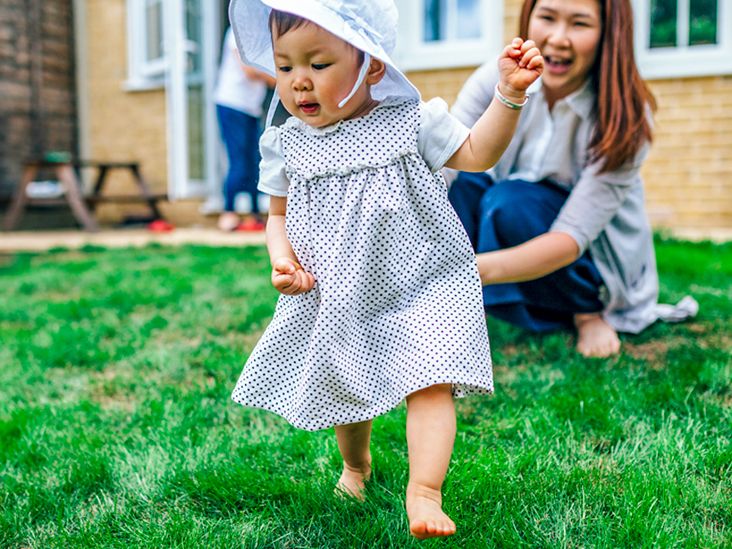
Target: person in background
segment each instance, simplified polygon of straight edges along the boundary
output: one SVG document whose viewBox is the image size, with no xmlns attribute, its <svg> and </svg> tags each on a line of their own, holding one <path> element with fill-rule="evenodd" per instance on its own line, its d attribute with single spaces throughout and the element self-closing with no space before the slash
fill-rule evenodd
<svg viewBox="0 0 732 549">
<path fill-rule="evenodd" d="M 224 209 L 218 220 L 218 227 L 223 231 L 264 231 L 264 223 L 260 217 L 259 196 L 257 189 L 260 157 L 258 143 L 261 132 L 260 121 L 262 114 L 262 106 L 269 86 L 274 86 L 274 79 L 267 74 L 241 63 L 232 29 L 228 28 L 225 36 L 215 95 L 216 110 L 222 139 L 226 149 L 228 160 L 228 171 L 223 185 Z M 251 203 L 251 215 L 241 220 L 235 209 L 235 200 L 239 193 L 248 193 Z"/>
<path fill-rule="evenodd" d="M 451 187 L 449 196 L 478 254 L 478 267 L 484 287 L 484 305 L 488 315 L 536 332 L 572 328 L 578 332 L 577 350 L 585 356 L 604 357 L 618 353 L 621 346 L 617 331 L 638 333 L 658 319 L 678 321 L 695 314 L 699 305 L 689 296 L 673 307 L 658 304 L 658 281 L 652 235 L 645 208 L 643 185 L 640 173 L 652 140 L 652 113 L 656 101 L 640 76 L 634 60 L 632 9 L 629 0 L 525 0 L 522 7 L 519 36 L 537 43 L 547 64 L 540 80 L 528 90 L 532 97 L 522 112 L 514 138 L 499 162 L 486 174 L 461 173 Z M 492 61 L 474 72 L 459 94 L 451 112 L 467 126 L 474 124 L 494 97 L 498 74 Z"/>
</svg>

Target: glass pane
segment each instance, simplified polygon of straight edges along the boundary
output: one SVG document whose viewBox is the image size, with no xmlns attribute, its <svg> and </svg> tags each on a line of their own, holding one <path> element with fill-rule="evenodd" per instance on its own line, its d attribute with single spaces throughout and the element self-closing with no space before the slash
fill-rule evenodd
<svg viewBox="0 0 732 549">
<path fill-rule="evenodd" d="M 147 0 L 145 8 L 146 42 L 146 49 L 145 53 L 147 62 L 159 59 L 163 56 L 162 17 L 162 0 Z"/>
<path fill-rule="evenodd" d="M 689 38 L 689 45 L 717 44 L 717 23 L 718 9 L 717 0 L 691 0 L 690 5 Z"/>
<path fill-rule="evenodd" d="M 458 0 L 457 7 L 458 7 L 457 28 L 458 38 L 465 39 L 469 39 L 480 38 L 481 34 L 481 25 L 480 0 Z"/>
<path fill-rule="evenodd" d="M 204 104 L 204 95 L 203 86 L 194 84 L 188 86 L 188 130 L 189 178 L 195 180 L 205 180 L 205 145 Z"/>
<path fill-rule="evenodd" d="M 205 94 L 202 69 L 203 65 L 202 29 L 203 25 L 202 8 L 202 2 L 211 0 L 185 0 L 186 48 L 187 57 L 186 74 L 188 106 L 188 128 L 189 178 L 193 180 L 205 180 Z"/>
<path fill-rule="evenodd" d="M 200 0 L 186 0 L 185 5 L 185 18 L 187 42 L 186 47 L 188 55 L 188 65 L 187 70 L 191 73 L 199 74 L 202 69 L 202 18 Z"/>
<path fill-rule="evenodd" d="M 650 48 L 667 47 L 673 47 L 677 46 L 677 17 L 678 9 L 677 0 L 652 0 L 651 5 L 651 19 Z"/>
<path fill-rule="evenodd" d="M 424 39 L 425 42 L 438 41 L 445 38 L 445 23 L 444 19 L 446 14 L 444 0 L 425 0 Z"/>
</svg>

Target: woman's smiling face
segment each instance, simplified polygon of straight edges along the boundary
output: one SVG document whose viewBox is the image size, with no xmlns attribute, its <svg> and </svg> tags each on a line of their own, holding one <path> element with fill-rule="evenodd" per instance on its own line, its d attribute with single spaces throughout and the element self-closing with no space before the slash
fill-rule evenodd
<svg viewBox="0 0 732 549">
<path fill-rule="evenodd" d="M 542 78 L 546 96 L 551 104 L 579 89 L 589 76 L 595 64 L 602 35 L 602 20 L 599 0 L 538 0 L 532 10 L 529 22 L 528 38 L 536 42 L 545 60 L 545 68 Z"/>
</svg>

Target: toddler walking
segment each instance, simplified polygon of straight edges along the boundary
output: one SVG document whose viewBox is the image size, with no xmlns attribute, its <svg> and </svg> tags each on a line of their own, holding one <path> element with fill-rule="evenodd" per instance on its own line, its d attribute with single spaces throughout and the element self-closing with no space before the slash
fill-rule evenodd
<svg viewBox="0 0 732 549">
<path fill-rule="evenodd" d="M 447 198 L 446 184 L 438 171 L 443 167 L 482 172 L 496 162 L 511 138 L 527 88 L 543 70 L 543 60 L 533 43 L 515 39 L 500 56 L 501 79 L 494 102 L 470 131 L 452 117 L 441 100 L 422 103 L 415 88 L 389 59 L 396 39 L 397 12 L 392 0 L 233 0 L 230 13 L 238 43 L 248 62 L 276 76 L 278 96 L 291 117 L 279 127 L 268 127 L 261 139 L 260 190 L 272 196 L 266 232 L 272 267 L 272 283 L 281 293 L 273 320 L 250 356 L 231 397 L 238 403 L 272 410 L 300 429 L 317 430 L 333 426 L 344 465 L 337 488 L 360 499 L 371 472 L 370 440 L 372 421 L 406 399 L 409 470 L 406 504 L 411 533 L 418 538 L 452 535 L 456 525 L 442 510 L 441 487 L 450 461 L 456 428 L 453 398 L 493 392 L 492 373 L 479 279 L 472 247 Z"/>
</svg>

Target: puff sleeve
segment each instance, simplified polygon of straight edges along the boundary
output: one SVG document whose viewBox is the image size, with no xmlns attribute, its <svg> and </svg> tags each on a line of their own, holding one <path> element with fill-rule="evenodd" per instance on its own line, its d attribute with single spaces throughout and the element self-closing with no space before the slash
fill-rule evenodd
<svg viewBox="0 0 732 549">
<path fill-rule="evenodd" d="M 418 134 L 418 150 L 433 173 L 441 169 L 445 164 L 462 145 L 470 134 L 470 130 L 456 118 L 448 112 L 447 104 L 439 97 L 421 105 L 421 116 Z"/>
<path fill-rule="evenodd" d="M 265 130 L 261 136 L 259 144 L 261 156 L 258 190 L 269 195 L 280 197 L 286 197 L 288 193 L 289 183 L 286 173 L 286 167 L 280 139 L 279 130 L 277 127 L 270 127 Z"/>
</svg>

